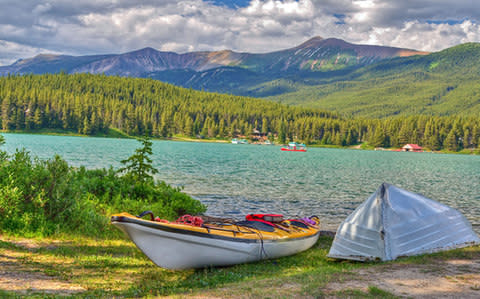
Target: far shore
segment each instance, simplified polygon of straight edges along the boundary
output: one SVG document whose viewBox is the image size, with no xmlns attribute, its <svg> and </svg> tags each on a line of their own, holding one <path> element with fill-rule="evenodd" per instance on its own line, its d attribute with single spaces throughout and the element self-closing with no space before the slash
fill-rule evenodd
<svg viewBox="0 0 480 299">
<path fill-rule="evenodd" d="M 70 131 L 50 129 L 41 129 L 43 130 L 27 131 L 18 131 L 0 130 L 0 134 L 4 133 L 11 134 L 28 134 L 37 135 L 60 136 L 89 137 L 128 139 L 134 139 L 138 137 L 130 135 L 116 129 L 109 129 L 109 132 L 105 134 L 89 135 L 77 133 Z M 390 151 L 401 152 L 401 148 L 394 147 L 384 148 L 375 148 L 365 143 L 348 146 L 342 146 L 326 144 L 307 144 L 308 147 L 313 148 L 327 148 L 344 149 L 361 150 L 384 151 Z M 197 138 L 179 135 L 175 135 L 175 136 L 163 138 L 156 137 L 152 137 L 153 140 L 159 140 L 206 143 L 230 143 L 232 139 L 202 138 Z M 414 153 L 435 153 L 450 154 L 473 155 L 480 155 L 480 148 L 476 149 L 463 149 L 459 151 L 438 150 L 434 151 L 426 149 L 423 151 Z M 256 143 L 252 142 L 247 145 L 265 145 L 262 143 Z M 285 146 L 286 144 L 273 143 L 274 146 Z"/>
</svg>

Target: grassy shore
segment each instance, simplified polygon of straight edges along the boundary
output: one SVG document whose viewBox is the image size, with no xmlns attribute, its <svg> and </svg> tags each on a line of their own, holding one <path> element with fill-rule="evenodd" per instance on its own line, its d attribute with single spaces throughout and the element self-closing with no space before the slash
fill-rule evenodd
<svg viewBox="0 0 480 299">
<path fill-rule="evenodd" d="M 58 136 L 65 136 L 88 137 L 95 137 L 118 138 L 136 138 L 133 136 L 131 136 L 117 129 L 109 128 L 106 133 L 100 133 L 93 135 L 87 135 L 68 130 L 54 129 L 42 129 L 25 131 L 15 130 L 0 130 L 0 133 L 29 134 L 47 135 Z"/>
<path fill-rule="evenodd" d="M 0 297 L 14 298 L 22 296 L 37 298 L 69 296 L 82 298 L 115 297 L 144 297 L 167 296 L 174 298 L 196 297 L 223 298 L 309 298 L 332 297 L 371 298 L 396 298 L 400 294 L 389 287 L 378 283 L 391 269 L 400 268 L 404 270 L 413 267 L 426 275 L 439 274 L 439 277 L 449 276 L 439 265 L 458 260 L 464 261 L 462 271 L 458 276 L 463 277 L 463 282 L 469 279 L 467 275 L 477 275 L 466 264 L 480 261 L 480 246 L 421 256 L 401 259 L 395 262 L 383 263 L 364 263 L 345 261 L 338 261 L 325 257 L 333 239 L 329 237 L 322 237 L 312 249 L 294 256 L 229 267 L 179 271 L 171 271 L 157 267 L 138 250 L 133 243 L 124 238 L 103 240 L 79 237 L 66 236 L 54 239 L 28 239 L 0 235 Z M 480 294 L 480 284 L 475 276 L 467 283 L 468 291 L 474 294 Z M 459 277 L 450 275 L 451 280 Z"/>
</svg>

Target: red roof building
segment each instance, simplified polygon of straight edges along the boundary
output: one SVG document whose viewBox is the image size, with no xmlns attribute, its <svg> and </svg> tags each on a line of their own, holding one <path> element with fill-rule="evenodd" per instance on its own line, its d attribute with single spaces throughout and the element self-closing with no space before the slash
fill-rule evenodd
<svg viewBox="0 0 480 299">
<path fill-rule="evenodd" d="M 403 152 L 404 151 L 421 152 L 423 151 L 423 148 L 420 146 L 416 144 L 406 144 L 406 145 L 402 147 Z"/>
</svg>

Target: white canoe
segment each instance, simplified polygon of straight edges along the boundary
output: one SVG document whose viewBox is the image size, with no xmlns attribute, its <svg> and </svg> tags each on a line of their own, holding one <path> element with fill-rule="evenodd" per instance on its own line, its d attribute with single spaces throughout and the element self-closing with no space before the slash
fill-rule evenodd
<svg viewBox="0 0 480 299">
<path fill-rule="evenodd" d="M 228 224 L 220 225 L 211 225 L 200 227 L 176 223 L 167 223 L 147 220 L 136 217 L 126 213 L 122 213 L 111 216 L 111 223 L 125 232 L 141 251 L 157 265 L 164 268 L 177 270 L 181 269 L 198 268 L 213 266 L 225 266 L 291 255 L 308 249 L 317 242 L 319 234 L 319 228 L 314 226 L 308 226 L 300 222 L 291 221 L 289 231 L 275 227 L 269 232 L 241 225 Z"/>
</svg>

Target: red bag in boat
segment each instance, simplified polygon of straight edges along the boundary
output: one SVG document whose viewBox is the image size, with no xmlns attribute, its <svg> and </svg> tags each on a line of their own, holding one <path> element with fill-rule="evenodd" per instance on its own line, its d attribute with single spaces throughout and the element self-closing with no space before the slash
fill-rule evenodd
<svg viewBox="0 0 480 299">
<path fill-rule="evenodd" d="M 194 226 L 201 227 L 203 224 L 203 220 L 202 218 L 197 216 L 192 216 L 187 214 L 182 216 L 176 220 L 176 223 L 184 224 Z"/>
</svg>

